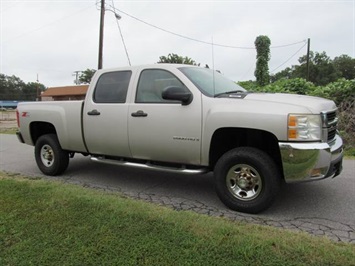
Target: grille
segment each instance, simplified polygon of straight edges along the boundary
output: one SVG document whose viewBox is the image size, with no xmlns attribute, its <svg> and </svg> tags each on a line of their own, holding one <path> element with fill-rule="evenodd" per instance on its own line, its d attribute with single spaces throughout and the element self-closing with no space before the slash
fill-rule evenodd
<svg viewBox="0 0 355 266">
<path fill-rule="evenodd" d="M 325 120 L 325 125 L 327 129 L 327 141 L 330 142 L 334 139 L 337 131 L 337 127 L 338 119 L 336 115 L 336 111 L 332 111 L 334 112 L 329 112 L 325 114 L 326 119 Z"/>
<path fill-rule="evenodd" d="M 335 119 L 336 121 L 336 112 L 334 111 L 335 112 L 331 112 L 326 114 L 328 124 L 329 123 L 330 123 L 334 121 Z"/>
</svg>

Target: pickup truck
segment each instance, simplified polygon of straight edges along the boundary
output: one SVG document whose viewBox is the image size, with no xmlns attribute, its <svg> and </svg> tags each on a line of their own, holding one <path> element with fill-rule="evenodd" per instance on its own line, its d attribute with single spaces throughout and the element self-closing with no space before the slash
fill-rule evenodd
<svg viewBox="0 0 355 266">
<path fill-rule="evenodd" d="M 41 171 L 47 175 L 60 175 L 67 169 L 69 161 L 77 152 L 89 156 L 96 162 L 189 174 L 199 174 L 212 171 L 214 175 L 216 193 L 224 204 L 233 210 L 250 213 L 259 213 L 271 205 L 280 189 L 281 182 L 290 183 L 322 179 L 339 175 L 342 169 L 343 143 L 337 132 L 337 123 L 336 106 L 333 101 L 320 98 L 299 95 L 272 93 L 250 93 L 219 73 L 210 69 L 188 65 L 166 64 L 151 65 L 102 70 L 96 72 L 89 87 L 84 101 L 71 101 L 20 103 L 17 109 L 19 129 L 17 135 L 20 142 L 34 146 L 36 163 Z"/>
</svg>

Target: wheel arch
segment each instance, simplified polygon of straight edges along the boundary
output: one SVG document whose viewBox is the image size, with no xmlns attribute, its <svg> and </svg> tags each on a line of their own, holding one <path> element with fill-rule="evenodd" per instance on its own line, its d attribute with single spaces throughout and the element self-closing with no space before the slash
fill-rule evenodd
<svg viewBox="0 0 355 266">
<path fill-rule="evenodd" d="M 56 129 L 53 124 L 52 124 L 48 122 L 41 122 L 35 121 L 37 122 L 32 122 L 30 125 L 30 133 L 32 141 L 35 144 L 39 138 L 43 135 L 49 134 L 53 134 L 57 135 L 57 133 Z"/>
<path fill-rule="evenodd" d="M 277 137 L 273 134 L 267 131 L 255 129 L 245 128 L 218 128 L 214 133 L 211 139 L 209 154 L 209 165 L 212 170 L 215 166 L 220 157 L 227 152 L 235 148 L 242 147 L 253 147 L 261 150 L 265 152 L 273 159 L 277 166 L 283 178 L 283 170 L 280 151 Z"/>
</svg>

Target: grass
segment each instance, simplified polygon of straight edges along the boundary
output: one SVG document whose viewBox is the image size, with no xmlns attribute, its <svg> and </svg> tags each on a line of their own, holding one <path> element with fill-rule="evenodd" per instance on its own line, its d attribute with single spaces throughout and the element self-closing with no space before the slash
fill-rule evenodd
<svg viewBox="0 0 355 266">
<path fill-rule="evenodd" d="M 118 194 L 109 193 L 57 182 L 0 173 L 0 265 L 355 265 L 355 245 L 333 242 L 327 239 L 289 231 L 249 224 L 229 221 L 221 218 L 210 217 L 186 211 L 179 212 L 163 207 L 122 197 Z"/>
<path fill-rule="evenodd" d="M 18 129 L 19 128 L 16 127 L 12 128 L 0 128 L 0 134 L 15 134 Z"/>
</svg>

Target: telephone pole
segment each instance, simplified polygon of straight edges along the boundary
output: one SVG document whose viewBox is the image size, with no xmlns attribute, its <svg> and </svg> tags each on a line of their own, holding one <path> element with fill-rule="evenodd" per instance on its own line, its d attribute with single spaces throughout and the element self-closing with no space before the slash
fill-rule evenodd
<svg viewBox="0 0 355 266">
<path fill-rule="evenodd" d="M 101 8 L 100 23 L 100 27 L 99 44 L 98 62 L 98 69 L 102 69 L 103 63 L 103 42 L 104 28 L 104 24 L 105 6 L 105 0 L 101 0 Z"/>
<path fill-rule="evenodd" d="M 307 54 L 307 73 L 306 80 L 309 81 L 309 71 L 310 73 L 309 69 L 310 53 L 310 38 L 308 38 Z"/>
<path fill-rule="evenodd" d="M 73 76 L 75 76 L 75 84 L 78 85 L 79 85 L 79 73 L 82 71 L 74 71 Z"/>
<path fill-rule="evenodd" d="M 37 80 L 36 89 L 36 95 L 37 93 L 36 101 L 41 101 L 40 93 L 39 82 L 39 76 L 37 72 L 37 78 L 36 82 Z"/>
</svg>

